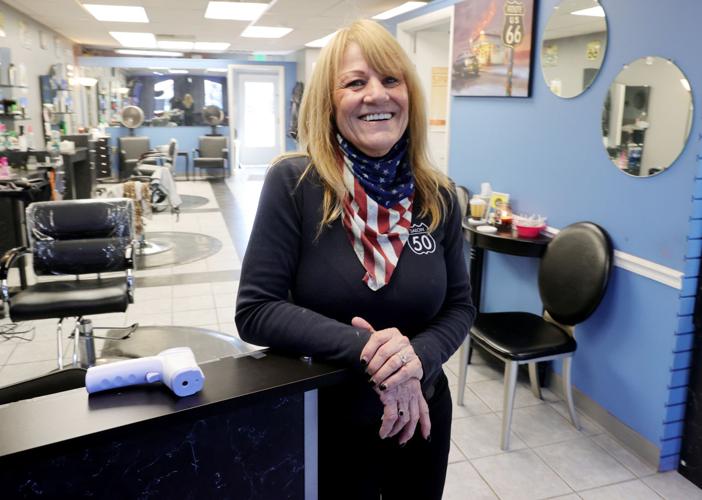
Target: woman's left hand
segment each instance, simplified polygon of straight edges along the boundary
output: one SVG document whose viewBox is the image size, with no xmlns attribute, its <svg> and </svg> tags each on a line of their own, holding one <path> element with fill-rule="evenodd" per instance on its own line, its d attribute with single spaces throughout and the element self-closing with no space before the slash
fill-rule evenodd
<svg viewBox="0 0 702 500">
<path fill-rule="evenodd" d="M 353 326 L 371 331 L 373 333 L 361 353 L 361 360 L 367 365 L 366 371 L 371 377 L 372 382 L 382 391 L 394 388 L 413 378 L 421 380 L 423 373 L 421 361 L 414 351 L 409 339 L 396 328 L 390 328 L 377 331 L 365 320 L 359 317 L 355 317 L 351 320 Z"/>
</svg>

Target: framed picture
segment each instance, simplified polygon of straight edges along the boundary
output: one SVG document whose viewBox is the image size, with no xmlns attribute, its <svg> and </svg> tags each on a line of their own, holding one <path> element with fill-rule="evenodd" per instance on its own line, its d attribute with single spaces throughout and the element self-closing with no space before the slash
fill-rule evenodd
<svg viewBox="0 0 702 500">
<path fill-rule="evenodd" d="M 48 48 L 50 42 L 49 37 L 49 36 L 46 31 L 41 30 L 39 33 L 40 48 L 44 50 Z"/>
<path fill-rule="evenodd" d="M 457 96 L 529 97 L 530 93 L 533 44 L 534 0 L 466 0 L 455 4 L 453 47 L 453 58 L 451 73 L 451 93 Z"/>
<path fill-rule="evenodd" d="M 22 46 L 27 49 L 31 49 L 32 45 L 31 34 L 30 30 L 27 24 L 21 19 L 18 23 L 20 41 Z"/>
</svg>

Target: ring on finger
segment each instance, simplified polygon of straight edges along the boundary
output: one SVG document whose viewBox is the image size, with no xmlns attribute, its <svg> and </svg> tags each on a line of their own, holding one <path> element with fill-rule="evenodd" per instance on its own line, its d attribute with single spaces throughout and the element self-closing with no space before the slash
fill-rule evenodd
<svg viewBox="0 0 702 500">
<path fill-rule="evenodd" d="M 400 354 L 400 361 L 402 366 L 405 366 L 409 360 L 409 358 L 406 353 L 404 353 L 404 352 Z"/>
</svg>

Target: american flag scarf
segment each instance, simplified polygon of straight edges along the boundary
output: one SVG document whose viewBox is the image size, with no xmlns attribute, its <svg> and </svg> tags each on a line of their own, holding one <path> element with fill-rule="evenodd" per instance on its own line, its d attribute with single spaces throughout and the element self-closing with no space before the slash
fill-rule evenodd
<svg viewBox="0 0 702 500">
<path fill-rule="evenodd" d="M 372 158 L 359 151 L 339 135 L 336 136 L 343 154 L 343 176 L 347 194 L 343 203 L 344 213 L 342 222 L 356 255 L 366 271 L 363 280 L 371 290 L 376 291 L 389 283 L 409 235 L 409 231 L 412 221 L 412 210 L 414 194 L 414 181 L 407 159 L 408 141 L 405 135 L 384 157 Z"/>
</svg>

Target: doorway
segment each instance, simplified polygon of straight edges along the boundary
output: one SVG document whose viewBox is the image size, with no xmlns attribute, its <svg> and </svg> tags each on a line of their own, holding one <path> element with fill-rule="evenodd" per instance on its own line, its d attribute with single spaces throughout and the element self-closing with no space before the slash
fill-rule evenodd
<svg viewBox="0 0 702 500">
<path fill-rule="evenodd" d="M 268 165 L 274 157 L 282 153 L 284 149 L 284 94 L 283 89 L 284 75 L 282 66 L 229 65 L 229 83 L 230 87 L 229 95 L 234 97 L 229 100 L 229 115 L 234 124 L 230 128 L 230 142 L 235 145 L 236 156 L 234 164 L 242 167 Z"/>
<path fill-rule="evenodd" d="M 449 72 L 451 57 L 452 21 L 454 8 L 452 6 L 397 24 L 397 39 L 416 67 L 425 94 L 426 108 L 429 114 L 428 142 L 429 152 L 435 166 L 444 173 L 448 173 L 450 106 L 450 76 Z"/>
</svg>

